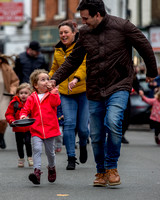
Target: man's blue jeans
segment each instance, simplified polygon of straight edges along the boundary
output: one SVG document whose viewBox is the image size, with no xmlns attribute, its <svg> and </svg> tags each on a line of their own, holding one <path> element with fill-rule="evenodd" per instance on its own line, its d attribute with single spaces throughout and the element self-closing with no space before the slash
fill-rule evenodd
<svg viewBox="0 0 160 200">
<path fill-rule="evenodd" d="M 89 100 L 90 122 L 90 133 L 95 161 L 97 165 L 97 172 L 100 173 L 104 173 L 106 168 L 107 169 L 112 169 L 117 168 L 117 165 L 118 159 L 120 155 L 121 141 L 122 131 L 122 123 L 124 111 L 126 109 L 129 95 L 129 91 L 119 91 L 114 93 L 107 98 L 103 101 L 93 101 Z"/>
<path fill-rule="evenodd" d="M 64 117 L 64 130 L 63 135 L 64 143 L 66 147 L 67 155 L 70 157 L 75 157 L 75 131 L 77 130 L 79 138 L 79 142 L 80 146 L 84 146 L 87 144 L 87 140 L 89 136 L 89 131 L 88 127 L 89 119 L 89 113 L 88 102 L 85 91 L 84 93 L 83 93 L 72 95 L 66 96 L 68 95 L 62 95 L 61 93 L 61 101 L 62 109 Z"/>
</svg>

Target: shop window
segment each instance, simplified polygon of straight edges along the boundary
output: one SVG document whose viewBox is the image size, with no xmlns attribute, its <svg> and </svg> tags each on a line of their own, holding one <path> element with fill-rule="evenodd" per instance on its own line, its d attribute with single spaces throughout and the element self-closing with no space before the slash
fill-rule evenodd
<svg viewBox="0 0 160 200">
<path fill-rule="evenodd" d="M 66 0 L 59 0 L 58 3 L 58 14 L 61 15 L 65 15 L 66 13 Z"/>
<path fill-rule="evenodd" d="M 45 17 L 45 0 L 39 0 L 39 17 Z"/>
<path fill-rule="evenodd" d="M 45 19 L 46 14 L 45 11 L 45 0 L 39 0 L 39 10 L 38 17 L 36 19 L 37 23 L 39 21 L 44 21 Z"/>
</svg>

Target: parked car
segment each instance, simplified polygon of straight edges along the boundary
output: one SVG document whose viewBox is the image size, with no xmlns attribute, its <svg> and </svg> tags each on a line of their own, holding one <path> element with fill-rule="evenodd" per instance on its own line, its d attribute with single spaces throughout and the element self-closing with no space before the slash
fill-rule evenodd
<svg viewBox="0 0 160 200">
<path fill-rule="evenodd" d="M 148 104 L 143 101 L 142 100 L 140 96 L 135 92 L 132 92 L 130 96 L 130 124 L 150 124 L 150 119 L 149 119 L 151 111 L 151 105 Z M 139 84 L 141 88 L 144 92 L 145 95 L 149 97 L 151 90 L 148 85 L 148 84 L 145 80 L 145 75 L 141 76 L 138 76 Z"/>
</svg>

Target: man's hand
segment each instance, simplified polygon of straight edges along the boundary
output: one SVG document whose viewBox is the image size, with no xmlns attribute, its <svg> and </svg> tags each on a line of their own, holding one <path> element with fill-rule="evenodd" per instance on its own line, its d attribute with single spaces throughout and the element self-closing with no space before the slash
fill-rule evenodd
<svg viewBox="0 0 160 200">
<path fill-rule="evenodd" d="M 79 79 L 75 78 L 69 83 L 68 87 L 71 92 L 72 90 L 76 85 L 78 81 L 78 80 Z"/>
<path fill-rule="evenodd" d="M 52 86 L 54 89 L 56 86 L 56 81 L 54 80 L 49 80 L 49 84 L 50 82 Z"/>
<path fill-rule="evenodd" d="M 53 87 L 51 82 L 49 81 L 47 85 L 47 88 L 49 92 L 55 88 L 56 87 Z"/>
</svg>

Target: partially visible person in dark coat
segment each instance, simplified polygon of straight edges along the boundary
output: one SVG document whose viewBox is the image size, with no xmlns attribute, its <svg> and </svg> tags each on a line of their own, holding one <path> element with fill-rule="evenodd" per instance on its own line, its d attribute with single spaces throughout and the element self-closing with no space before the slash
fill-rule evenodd
<svg viewBox="0 0 160 200">
<path fill-rule="evenodd" d="M 19 78 L 20 79 L 20 83 L 24 83 L 25 82 L 29 83 L 29 78 L 31 73 L 36 69 L 46 69 L 44 70 L 48 71 L 48 66 L 43 55 L 40 51 L 41 50 L 41 46 L 40 46 L 39 42 L 35 41 L 31 41 L 29 45 L 29 46 L 26 51 L 18 55 L 15 61 L 15 66 L 14 70 Z"/>
<path fill-rule="evenodd" d="M 141 31 L 137 27 L 127 20 L 106 14 L 104 3 L 102 0 L 82 0 L 77 9 L 80 13 L 84 26 L 79 29 L 79 37 L 70 56 L 67 57 L 65 61 L 52 77 L 52 85 L 58 85 L 77 69 L 82 62 L 86 54 L 86 71 L 87 75 L 86 82 L 86 90 L 89 101 L 90 123 L 90 133 L 94 157 L 95 159 L 97 171 L 96 178 L 93 183 L 94 186 L 119 185 L 121 183 L 117 168 L 120 155 L 122 132 L 122 123 L 125 110 L 127 106 L 129 94 L 132 88 L 132 84 L 134 75 L 134 71 L 132 61 L 132 47 L 134 47 L 142 57 L 146 65 L 147 70 L 146 77 L 146 81 L 149 82 L 153 80 L 157 75 L 157 67 L 155 57 L 151 45 Z"/>
</svg>

